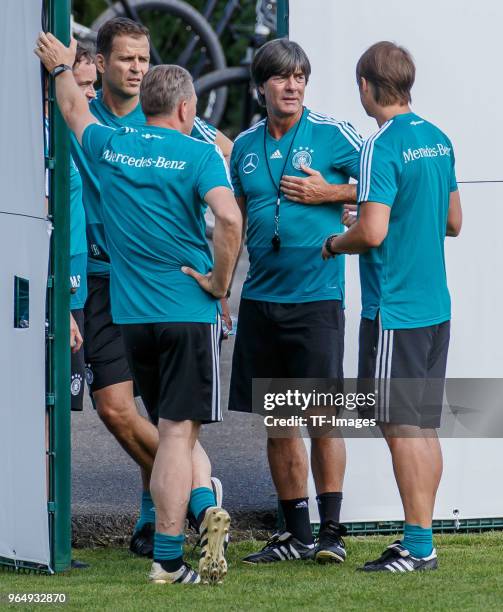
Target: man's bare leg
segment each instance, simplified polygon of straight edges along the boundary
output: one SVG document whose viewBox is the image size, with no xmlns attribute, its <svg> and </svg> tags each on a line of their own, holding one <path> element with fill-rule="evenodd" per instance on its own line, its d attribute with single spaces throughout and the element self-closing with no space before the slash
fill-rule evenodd
<svg viewBox="0 0 503 612">
<path fill-rule="evenodd" d="M 156 507 L 156 531 L 167 535 L 176 536 L 184 532 L 183 531 L 192 485 L 192 452 L 199 430 L 199 424 L 192 421 L 177 422 L 164 419 L 159 419 L 159 446 L 153 468 L 150 484 L 150 488 Z"/>
<path fill-rule="evenodd" d="M 191 583 L 198 580 L 197 575 L 186 567 L 183 560 L 184 527 L 192 483 L 192 450 L 199 431 L 199 424 L 189 420 L 178 422 L 160 418 L 158 426 L 159 434 L 159 445 L 151 476 L 150 487 L 156 508 L 156 522 L 154 542 L 154 561 L 149 578 L 154 582 L 174 582 L 182 579 L 189 573 Z"/>
<path fill-rule="evenodd" d="M 279 438 L 269 437 L 267 441 L 267 450 L 272 479 L 276 488 L 285 521 L 286 530 L 302 543 L 308 545 L 313 545 L 313 539 L 309 516 L 307 482 L 309 465 L 306 448 L 303 439 L 299 437 Z"/>
<path fill-rule="evenodd" d="M 197 439 L 192 452 L 192 489 L 195 489 L 203 487 L 211 489 L 212 488 L 211 477 L 211 463 L 208 456 L 199 441 Z"/>
<path fill-rule="evenodd" d="M 389 565 L 399 571 L 411 571 L 415 568 L 424 569 L 433 569 L 437 567 L 436 557 L 433 553 L 433 542 L 432 523 L 435 500 L 442 473 L 442 455 L 436 431 L 423 429 L 409 425 L 387 424 L 381 426 L 382 430 L 391 452 L 394 472 L 403 505 L 405 517 L 404 535 L 400 543 L 401 548 L 394 547 L 394 556 L 381 558 L 365 566 L 369 571 L 382 570 L 383 566 L 389 570 Z M 411 555 L 403 557 L 405 549 Z"/>
<path fill-rule="evenodd" d="M 436 495 L 442 474 L 443 465 L 442 454 L 439 441 L 435 430 L 421 430 L 417 427 L 401 426 L 384 426 L 383 430 L 391 452 L 395 476 L 403 504 L 406 523 L 426 528 L 431 528 Z"/>
<path fill-rule="evenodd" d="M 142 484 L 145 491 L 149 489 L 150 476 L 159 442 L 159 436 L 157 428 L 148 420 L 139 414 L 133 394 L 133 382 L 124 382 L 108 386 L 93 393 L 93 397 L 100 417 L 109 430 L 116 438 L 119 443 L 141 468 Z M 196 442 L 196 453 L 194 457 L 194 472 L 198 480 L 211 483 L 211 465 L 207 456 L 199 442 Z"/>
<path fill-rule="evenodd" d="M 315 437 L 311 439 L 311 466 L 317 493 L 317 500 L 320 519 L 320 528 L 316 550 L 315 560 L 320 563 L 340 563 L 345 561 L 346 557 L 345 545 L 342 536 L 346 534 L 345 527 L 340 524 L 340 516 L 343 493 L 343 487 L 346 463 L 346 455 L 345 442 L 338 430 L 333 430 L 327 437 Z"/>
<path fill-rule="evenodd" d="M 321 437 L 311 439 L 311 466 L 316 489 L 318 495 L 333 491 L 342 491 L 344 479 L 346 463 L 346 451 L 344 439 L 341 437 Z"/>
<path fill-rule="evenodd" d="M 346 452 L 344 439 L 339 435 L 334 435 L 339 432 L 332 432 L 330 437 L 316 437 L 311 439 L 311 466 L 316 488 L 318 506 L 320 517 L 320 524 L 322 528 L 330 523 L 337 529 L 340 522 L 340 515 L 343 493 L 343 486 L 346 464 Z"/>
<path fill-rule="evenodd" d="M 137 555 L 151 557 L 153 550 L 153 540 L 155 516 L 154 504 L 150 492 L 150 477 L 158 445 L 159 436 L 157 428 L 148 420 L 139 414 L 133 391 L 133 384 L 131 380 L 111 385 L 94 392 L 93 397 L 98 414 L 108 429 L 127 453 L 140 467 L 142 490 L 139 515 L 130 544 L 130 551 Z"/>
<path fill-rule="evenodd" d="M 159 445 L 151 477 L 150 487 L 156 507 L 156 530 L 154 544 L 154 562 L 150 576 L 151 580 L 158 581 L 181 579 L 187 571 L 183 563 L 183 531 L 190 499 L 191 505 L 194 480 L 193 465 L 197 464 L 203 472 L 208 472 L 209 461 L 203 449 L 197 442 L 200 424 L 193 421 L 177 422 L 165 419 L 159 419 Z M 223 540 L 228 531 L 230 520 L 228 513 L 221 509 L 215 508 L 213 503 L 205 508 L 202 527 L 205 540 L 201 544 L 202 550 L 199 568 L 203 582 L 220 582 L 228 570 L 223 553 Z M 207 489 L 212 484 L 209 479 L 196 479 L 197 483 Z"/>
<path fill-rule="evenodd" d="M 306 447 L 301 437 L 293 437 L 291 438 L 268 438 L 267 443 L 267 452 L 272 479 L 280 500 L 302 498 L 307 497 L 308 461 Z"/>
<path fill-rule="evenodd" d="M 140 516 L 135 528 L 135 532 L 139 532 L 146 523 L 152 523 L 156 520 L 150 495 L 150 482 L 152 469 L 159 442 L 159 433 L 156 427 L 139 413 L 133 394 L 133 382 L 123 382 L 106 387 L 97 391 L 93 395 L 99 416 L 123 448 L 135 461 L 140 467 L 143 494 L 142 498 Z M 193 470 L 195 481 L 198 487 L 207 486 L 211 489 L 211 464 L 200 443 L 196 441 L 195 448 Z M 150 540 L 152 528 L 149 528 L 149 533 L 139 535 L 148 541 L 135 543 L 134 552 L 147 556 L 151 554 L 152 546 Z"/>
<path fill-rule="evenodd" d="M 147 473 L 151 472 L 159 439 L 156 427 L 149 421 L 139 414 L 133 395 L 133 383 L 129 381 L 111 385 L 94 392 L 93 396 L 99 416 L 109 430 L 116 438 L 119 443 L 124 449 Z"/>
</svg>

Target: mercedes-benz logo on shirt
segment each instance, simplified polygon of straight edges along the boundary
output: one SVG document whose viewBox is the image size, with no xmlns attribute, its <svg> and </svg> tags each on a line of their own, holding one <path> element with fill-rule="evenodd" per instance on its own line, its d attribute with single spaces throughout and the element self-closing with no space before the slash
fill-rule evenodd
<svg viewBox="0 0 503 612">
<path fill-rule="evenodd" d="M 257 154 L 253 153 L 250 153 L 245 156 L 242 166 L 242 169 L 245 174 L 249 174 L 255 171 L 258 166 L 259 158 Z"/>
</svg>

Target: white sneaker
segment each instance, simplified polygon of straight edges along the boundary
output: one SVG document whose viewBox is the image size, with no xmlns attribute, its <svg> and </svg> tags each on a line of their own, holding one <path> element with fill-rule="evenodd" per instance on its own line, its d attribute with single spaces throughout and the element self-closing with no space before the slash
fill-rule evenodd
<svg viewBox="0 0 503 612">
<path fill-rule="evenodd" d="M 164 570 L 161 564 L 156 562 L 153 562 L 149 575 L 149 579 L 152 583 L 161 584 L 196 584 L 201 582 L 201 578 L 197 572 L 191 568 L 189 564 L 185 563 L 177 570 L 174 572 L 168 572 Z"/>
</svg>

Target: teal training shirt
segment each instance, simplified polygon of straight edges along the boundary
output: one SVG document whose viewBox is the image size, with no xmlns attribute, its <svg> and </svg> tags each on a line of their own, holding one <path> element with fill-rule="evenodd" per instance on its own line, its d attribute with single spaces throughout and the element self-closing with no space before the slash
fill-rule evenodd
<svg viewBox="0 0 503 612">
<path fill-rule="evenodd" d="M 111 299 L 112 315 L 114 323 L 190 322 L 215 323 L 218 310 L 218 301 L 202 289 L 194 279 L 181 272 L 181 266 L 189 266 L 204 274 L 212 268 L 212 256 L 205 237 L 204 198 L 211 189 L 222 186 L 231 189 L 230 180 L 223 156 L 217 146 L 198 140 L 174 130 L 151 126 L 135 129 L 125 127 L 117 130 L 97 124 L 86 127 L 83 137 L 83 148 L 87 156 L 95 160 L 101 189 L 102 213 L 111 262 Z"/>
<path fill-rule="evenodd" d="M 450 193 L 457 190 L 454 152 L 450 140 L 435 126 L 412 112 L 394 117 L 383 125 L 380 130 L 366 141 L 361 152 L 361 179 L 358 190 L 358 203 L 370 201 L 384 204 L 391 207 L 388 233 L 381 246 L 360 256 L 360 273 L 362 296 L 362 317 L 374 320 L 379 309 L 384 330 L 424 327 L 450 320 L 451 312 L 450 298 L 447 286 L 444 249 Z"/>
<path fill-rule="evenodd" d="M 282 193 L 280 208 L 280 228 L 281 248 L 278 253 L 273 250 L 271 243 L 275 227 L 274 219 L 278 188 L 283 168 L 286 175 L 306 177 L 300 166 L 304 165 L 319 171 L 329 183 L 340 184 L 348 183 L 349 177 L 359 178 L 359 154 L 362 140 L 351 125 L 314 112 L 305 108 L 299 124 L 295 124 L 279 141 L 272 137 L 263 120 L 237 137 L 231 158 L 231 175 L 236 196 L 245 196 L 248 221 L 247 240 L 250 266 L 241 297 L 248 299 L 284 303 L 297 303 L 336 299 L 344 300 L 344 258 L 340 256 L 325 262 L 321 258 L 322 243 L 329 234 L 344 231 L 341 222 L 342 204 L 305 205 L 289 201 Z"/>
<path fill-rule="evenodd" d="M 88 159 L 72 133 L 72 152 L 81 174 L 83 182 L 83 196 L 87 222 L 88 258 L 88 274 L 99 276 L 108 276 L 110 272 L 110 260 L 105 238 L 100 202 L 100 187 L 97 175 L 96 160 Z M 124 127 L 140 128 L 145 126 L 146 120 L 139 103 L 131 113 L 121 117 L 116 116 L 104 103 L 102 97 L 102 91 L 99 90 L 96 98 L 90 102 L 90 110 L 101 124 L 118 129 Z M 196 117 L 192 136 L 206 142 L 214 143 L 216 135 L 216 129 Z"/>
<path fill-rule="evenodd" d="M 86 229 L 86 221 L 82 198 L 82 181 L 76 165 L 72 157 L 70 157 L 70 281 L 73 293 L 71 294 L 70 305 L 71 310 L 79 309 L 83 308 L 87 297 L 87 252 Z"/>
<path fill-rule="evenodd" d="M 82 181 L 77 167 L 71 155 L 70 157 L 70 171 L 69 175 L 70 181 L 70 275 L 70 286 L 72 290 L 70 301 L 70 310 L 83 309 L 87 296 L 87 255 L 86 222 L 82 199 Z M 44 121 L 44 150 L 46 157 L 48 154 L 49 132 L 49 122 L 45 116 Z M 49 181 L 48 171 L 46 171 L 46 196 L 49 197 Z"/>
</svg>

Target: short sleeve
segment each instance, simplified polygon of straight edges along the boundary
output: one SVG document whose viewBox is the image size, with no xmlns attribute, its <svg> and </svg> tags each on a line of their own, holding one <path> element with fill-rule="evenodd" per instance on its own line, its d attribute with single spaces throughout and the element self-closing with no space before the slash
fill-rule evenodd
<svg viewBox="0 0 503 612">
<path fill-rule="evenodd" d="M 202 141 L 207 142 L 211 144 L 215 143 L 217 131 L 215 127 L 209 124 L 198 117 L 196 117 L 194 121 L 194 125 L 191 134 L 192 137 Z"/>
<path fill-rule="evenodd" d="M 199 197 L 204 200 L 207 193 L 212 189 L 218 187 L 225 187 L 232 190 L 232 187 L 228 169 L 223 156 L 219 148 L 215 145 L 210 148 L 209 153 L 203 156 L 200 163 L 196 187 Z"/>
<path fill-rule="evenodd" d="M 453 150 L 451 144 L 452 156 L 451 155 L 452 161 L 451 171 L 450 182 L 450 192 L 454 192 L 458 190 L 458 186 L 457 181 L 455 167 L 455 158 Z"/>
<path fill-rule="evenodd" d="M 357 197 L 358 203 L 370 201 L 392 206 L 397 194 L 400 177 L 400 173 L 391 147 L 387 146 L 385 142 L 381 139 L 376 139 L 374 136 L 365 141 L 360 154 L 360 178 Z"/>
<path fill-rule="evenodd" d="M 236 197 L 242 197 L 245 195 L 242 186 L 239 174 L 238 165 L 238 156 L 236 152 L 236 148 L 234 147 L 231 155 L 230 164 L 231 179 L 234 192 Z"/>
<path fill-rule="evenodd" d="M 344 122 L 338 122 L 337 127 L 334 126 L 334 136 L 332 140 L 332 166 L 338 170 L 342 170 L 347 175 L 359 181 L 360 173 L 360 153 L 363 143 L 362 138 L 350 123 Z"/>
<path fill-rule="evenodd" d="M 114 128 L 102 125 L 98 123 L 94 123 L 87 126 L 83 133 L 82 140 L 82 148 L 87 156 L 92 159 L 99 159 L 102 155 L 104 148 L 115 131 Z"/>
</svg>

